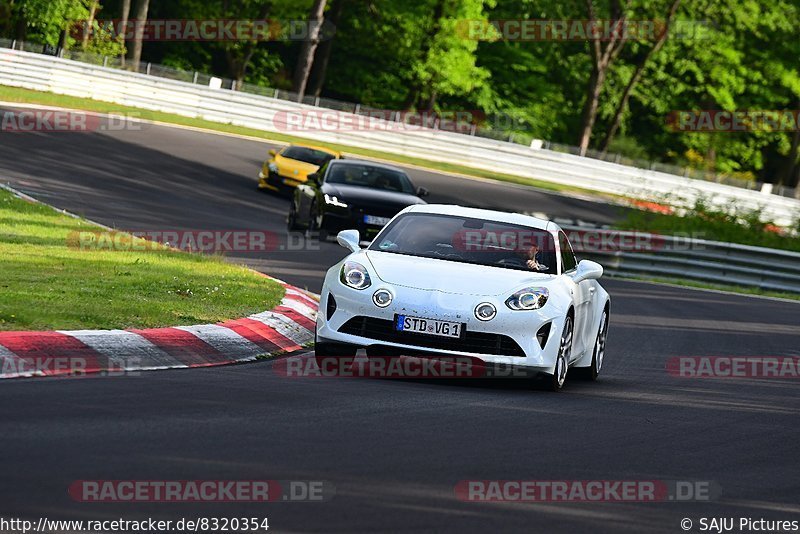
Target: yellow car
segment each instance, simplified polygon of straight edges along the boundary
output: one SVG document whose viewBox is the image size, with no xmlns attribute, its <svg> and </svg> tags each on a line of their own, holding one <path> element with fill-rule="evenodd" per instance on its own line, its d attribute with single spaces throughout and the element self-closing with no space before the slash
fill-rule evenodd
<svg viewBox="0 0 800 534">
<path fill-rule="evenodd" d="M 307 180 L 308 175 L 315 172 L 323 165 L 333 159 L 342 159 L 342 153 L 323 147 L 300 145 L 289 145 L 278 152 L 274 149 L 269 151 L 270 159 L 266 160 L 258 174 L 258 188 L 281 192 L 288 192 Z"/>
</svg>

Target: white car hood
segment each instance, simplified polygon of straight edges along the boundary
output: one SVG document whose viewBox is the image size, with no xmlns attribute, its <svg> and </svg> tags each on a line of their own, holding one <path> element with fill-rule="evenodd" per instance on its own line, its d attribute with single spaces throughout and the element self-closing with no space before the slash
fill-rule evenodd
<svg viewBox="0 0 800 534">
<path fill-rule="evenodd" d="M 550 275 L 497 267 L 492 267 L 434 259 L 370 250 L 366 254 L 378 278 L 389 284 L 454 294 L 495 296 L 513 292 L 527 285 L 541 286 L 551 279 Z"/>
</svg>

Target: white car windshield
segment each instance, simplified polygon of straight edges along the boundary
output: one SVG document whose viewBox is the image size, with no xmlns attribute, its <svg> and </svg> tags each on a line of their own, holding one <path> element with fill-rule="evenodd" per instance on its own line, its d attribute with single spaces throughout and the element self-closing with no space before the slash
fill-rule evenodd
<svg viewBox="0 0 800 534">
<path fill-rule="evenodd" d="M 550 233 L 543 230 L 523 226 L 459 216 L 427 213 L 409 213 L 396 218 L 370 246 L 370 250 L 489 266 L 551 274 L 557 274 L 554 238 Z"/>
</svg>

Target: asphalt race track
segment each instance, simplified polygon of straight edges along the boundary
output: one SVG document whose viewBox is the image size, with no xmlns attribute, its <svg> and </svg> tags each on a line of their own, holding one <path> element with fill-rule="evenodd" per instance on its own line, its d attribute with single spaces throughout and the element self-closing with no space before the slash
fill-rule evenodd
<svg viewBox="0 0 800 534">
<path fill-rule="evenodd" d="M 215 517 L 268 517 L 272 530 L 281 532 L 514 531 L 537 532 L 681 532 L 681 519 L 690 518 L 698 531 L 701 517 L 800 520 L 799 379 L 696 379 L 671 376 L 664 367 L 675 356 L 800 356 L 800 304 L 614 280 L 603 281 L 613 298 L 610 339 L 602 379 L 594 384 L 569 379 L 562 394 L 540 392 L 512 379 L 481 380 L 295 379 L 282 377 L 274 362 L 108 378 L 10 380 L 0 383 L 2 464 L 0 514 L 4 517 L 79 519 Z M 266 229 L 283 235 L 287 200 L 255 191 L 255 174 L 270 145 L 167 127 L 147 126 L 141 132 L 0 134 L 0 176 L 16 187 L 44 201 L 121 229 Z M 323 503 L 211 504 L 77 503 L 66 492 L 75 480 L 130 480 L 219 480 L 252 479 L 329 481 L 335 487 L 336 497 Z M 477 503 L 458 500 L 453 489 L 460 480 L 647 480 L 714 481 L 723 494 L 708 502 Z M 412 179 L 432 191 L 431 200 L 608 222 L 619 216 L 617 208 L 521 188 L 411 170 Z M 319 290 L 322 273 L 345 253 L 334 243 L 320 243 L 317 250 L 285 250 L 236 258 L 295 284 Z"/>
<path fill-rule="evenodd" d="M 266 143 L 141 123 L 136 123 L 133 130 L 99 133 L 67 132 L 6 134 L 0 144 L 0 179 L 37 198 L 113 227 L 131 230 L 180 229 L 246 230 L 255 229 L 276 232 L 285 248 L 267 254 L 247 253 L 241 258 L 256 267 L 299 285 L 318 291 L 325 270 L 346 254 L 337 244 L 323 243 L 313 255 L 300 243 L 286 244 L 285 218 L 289 199 L 258 192 L 255 186 L 257 173 L 270 148 L 278 148 Z M 497 185 L 413 169 L 408 170 L 416 185 L 430 189 L 429 202 L 450 203 L 525 212 L 540 212 L 550 216 L 608 223 L 620 217 L 625 209 L 511 185 Z M 317 242 L 308 246 L 317 249 Z"/>
</svg>

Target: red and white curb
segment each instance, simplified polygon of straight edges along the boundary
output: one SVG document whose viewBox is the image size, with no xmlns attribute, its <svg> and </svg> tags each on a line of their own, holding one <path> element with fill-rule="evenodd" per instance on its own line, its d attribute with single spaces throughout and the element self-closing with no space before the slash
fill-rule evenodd
<svg viewBox="0 0 800 534">
<path fill-rule="evenodd" d="M 213 324 L 148 329 L 55 331 L 49 332 L 0 332 L 0 378 L 43 376 L 80 375 L 91 373 L 111 373 L 210 366 L 252 361 L 259 357 L 272 356 L 297 351 L 313 344 L 318 303 L 308 294 L 281 281 L 286 293 L 280 304 L 273 309 L 244 318 Z"/>
</svg>

